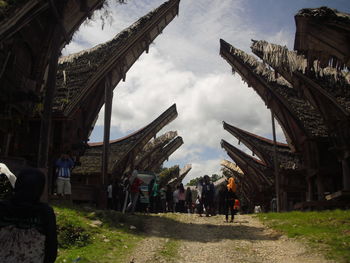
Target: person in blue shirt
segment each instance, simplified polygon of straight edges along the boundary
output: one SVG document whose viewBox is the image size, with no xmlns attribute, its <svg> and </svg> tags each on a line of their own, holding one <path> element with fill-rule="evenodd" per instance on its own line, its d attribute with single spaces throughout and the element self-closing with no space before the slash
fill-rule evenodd
<svg viewBox="0 0 350 263">
<path fill-rule="evenodd" d="M 57 184 L 57 194 L 62 197 L 66 196 L 69 200 L 69 198 L 71 194 L 71 185 L 70 180 L 71 174 L 71 170 L 74 166 L 74 162 L 73 161 L 68 154 L 62 154 L 60 158 L 56 161 L 55 166 L 56 166 Z"/>
</svg>

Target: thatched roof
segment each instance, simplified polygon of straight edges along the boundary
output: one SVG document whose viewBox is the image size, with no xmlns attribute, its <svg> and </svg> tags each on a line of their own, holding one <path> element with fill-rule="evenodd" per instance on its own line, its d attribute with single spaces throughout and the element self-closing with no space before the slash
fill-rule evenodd
<svg viewBox="0 0 350 263">
<path fill-rule="evenodd" d="M 140 170 L 145 171 L 146 166 L 150 161 L 154 159 L 154 158 L 161 150 L 164 147 L 177 136 L 177 132 L 175 131 L 169 131 L 164 134 L 153 139 L 147 143 L 137 156 L 135 160 L 135 166 Z"/>
<path fill-rule="evenodd" d="M 130 169 L 130 165 L 136 156 L 145 146 L 150 140 L 153 137 L 166 125 L 177 117 L 176 105 L 174 104 L 151 123 L 145 127 L 121 139 L 110 141 L 109 148 L 110 146 L 110 151 L 108 163 L 108 173 L 117 173 L 117 176 L 123 175 L 118 173 L 124 173 L 126 169 Z M 101 171 L 102 160 L 103 144 L 102 142 L 99 143 L 91 143 L 89 148 L 81 158 L 81 166 L 74 168 L 73 173 L 78 174 L 99 174 Z"/>
<path fill-rule="evenodd" d="M 231 59 L 240 65 L 244 65 L 249 70 L 250 74 L 246 72 L 238 72 L 245 81 L 256 90 L 255 84 L 260 82 L 265 89 L 275 94 L 275 98 L 280 100 L 280 105 L 286 108 L 286 110 L 296 121 L 300 125 L 300 129 L 306 132 L 307 137 L 326 137 L 328 136 L 326 127 L 320 114 L 307 100 L 300 96 L 290 83 L 280 76 L 276 76 L 276 73 L 270 69 L 263 63 L 258 61 L 257 59 L 241 50 L 239 50 L 223 40 L 220 40 L 221 46 L 220 54 L 230 63 L 234 70 L 239 70 L 231 63 Z M 262 99 L 268 104 L 267 98 L 259 94 Z M 279 112 L 275 111 L 277 117 Z M 282 122 L 280 126 L 284 126 Z M 254 80 L 249 78 L 254 78 Z"/>
<path fill-rule="evenodd" d="M 177 187 L 175 186 L 181 183 L 182 181 L 190 171 L 192 168 L 192 164 L 186 164 L 180 171 L 178 177 L 172 179 L 166 184 L 168 184 L 173 188 Z"/>
<path fill-rule="evenodd" d="M 319 60 L 309 61 L 302 55 L 298 55 L 296 51 L 291 51 L 287 49 L 287 47 L 269 43 L 265 41 L 254 41 L 251 47 L 253 52 L 261 58 L 268 64 L 281 74 L 282 74 L 284 78 L 292 80 L 293 73 L 298 72 L 304 75 L 333 96 L 342 107 L 348 111 L 350 111 L 350 73 L 346 70 L 339 70 L 331 65 L 321 69 Z M 311 68 L 308 67 L 312 64 Z"/>
<path fill-rule="evenodd" d="M 112 76 L 112 87 L 116 86 L 120 79 L 124 79 L 126 73 L 138 57 L 144 50 L 148 50 L 150 43 L 160 34 L 163 29 L 175 16 L 178 9 L 179 0 L 169 0 L 160 6 L 141 18 L 129 27 L 118 34 L 110 41 L 68 56 L 60 58 L 58 67 L 56 84 L 57 88 L 54 104 L 54 110 L 62 112 L 66 115 L 76 107 L 96 86 L 100 85 L 104 78 L 114 69 Z M 137 42 L 141 46 L 136 49 L 132 46 Z"/>
<path fill-rule="evenodd" d="M 299 10 L 296 16 L 300 16 L 318 18 L 322 21 L 329 21 L 340 22 L 349 23 L 350 25 L 350 14 L 338 11 L 337 9 L 329 8 L 325 6 L 318 8 L 306 8 Z"/>
<path fill-rule="evenodd" d="M 223 167 L 223 173 L 229 177 L 234 177 L 236 183 L 238 187 L 237 192 L 238 196 L 240 194 L 244 195 L 248 200 L 252 199 L 249 197 L 257 190 L 258 190 L 257 186 L 253 181 L 252 183 L 251 179 L 242 172 L 238 172 L 235 170 L 240 169 L 238 166 L 231 162 L 227 160 L 223 160 L 222 159 L 221 164 Z"/>
<path fill-rule="evenodd" d="M 168 159 L 170 155 L 176 151 L 183 143 L 183 141 L 182 137 L 178 136 L 163 147 L 157 151 L 148 164 L 146 164 L 144 169 L 148 171 L 152 171 L 156 172 L 164 162 Z"/>
<path fill-rule="evenodd" d="M 220 164 L 225 167 L 231 170 L 236 173 L 243 174 L 244 174 L 242 170 L 239 167 L 239 166 L 227 160 L 222 160 Z"/>
<path fill-rule="evenodd" d="M 268 169 L 264 163 L 260 160 L 253 157 L 245 153 L 239 149 L 224 140 L 221 141 L 221 146 L 240 168 L 244 173 L 247 176 L 254 177 L 255 179 L 255 183 L 265 183 L 272 184 L 272 179 L 266 176 L 266 172 Z"/>
<path fill-rule="evenodd" d="M 338 69 L 350 68 L 350 58 L 349 42 L 350 30 L 350 14 L 341 12 L 337 10 L 326 7 L 321 7 L 319 8 L 308 8 L 300 10 L 295 16 L 296 29 L 294 49 L 304 54 L 309 58 L 319 60 L 321 67 L 326 67 L 331 64 Z"/>
<path fill-rule="evenodd" d="M 241 141 L 254 153 L 258 155 L 260 159 L 264 161 L 270 168 L 274 168 L 274 142 L 266 138 L 259 136 L 223 122 L 223 127 L 240 141 Z M 300 167 L 300 161 L 297 155 L 291 152 L 291 150 L 287 144 L 276 142 L 277 159 L 281 168 L 288 169 L 296 169 Z"/>
</svg>

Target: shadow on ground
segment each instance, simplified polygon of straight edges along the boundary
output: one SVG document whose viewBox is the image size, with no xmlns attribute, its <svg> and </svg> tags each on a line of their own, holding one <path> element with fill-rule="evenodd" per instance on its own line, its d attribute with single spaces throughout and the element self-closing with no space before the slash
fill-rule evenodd
<svg viewBox="0 0 350 263">
<path fill-rule="evenodd" d="M 196 219 L 196 215 L 190 215 L 188 219 L 192 222 L 182 222 L 166 216 L 154 215 L 134 215 L 143 221 L 147 236 L 151 236 L 198 242 L 213 242 L 226 239 L 237 240 L 276 240 L 278 236 L 270 236 L 263 232 L 263 228 L 248 226 L 246 225 L 247 221 L 238 220 L 234 223 L 224 224 L 217 224 L 218 219 L 217 217 L 200 219 L 202 222 L 205 221 L 205 223 L 195 223 Z M 220 216 L 220 223 L 223 219 L 223 216 Z"/>
<path fill-rule="evenodd" d="M 73 208 L 86 216 L 87 219 L 94 220 L 99 220 L 102 224 L 115 229 L 124 229 L 134 234 L 143 236 L 156 237 L 198 242 L 213 242 L 227 239 L 232 240 L 246 240 L 250 241 L 267 240 L 275 240 L 280 237 L 276 235 L 268 235 L 264 232 L 264 228 L 251 226 L 247 225 L 248 222 L 241 219 L 239 217 L 235 219 L 235 223 L 223 223 L 224 216 L 222 215 L 211 217 L 204 217 L 200 218 L 194 214 L 175 214 L 171 213 L 165 214 L 156 214 L 146 215 L 137 213 L 136 215 L 124 214 L 111 210 L 96 210 L 89 207 L 82 207 L 70 205 L 66 207 Z"/>
</svg>

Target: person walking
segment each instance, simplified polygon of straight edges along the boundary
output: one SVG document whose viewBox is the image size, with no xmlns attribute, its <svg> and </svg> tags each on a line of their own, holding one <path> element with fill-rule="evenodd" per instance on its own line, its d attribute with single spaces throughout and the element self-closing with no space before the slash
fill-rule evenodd
<svg viewBox="0 0 350 263">
<path fill-rule="evenodd" d="M 177 184 L 176 189 L 173 193 L 173 198 L 174 212 L 179 212 L 179 204 L 178 206 L 179 200 L 179 184 L 178 186 Z"/>
<path fill-rule="evenodd" d="M 235 213 L 234 208 L 236 196 L 236 185 L 233 177 L 228 178 L 228 182 L 225 193 L 225 221 L 228 222 L 228 214 L 230 209 L 231 214 L 231 218 L 230 222 L 233 222 Z"/>
<path fill-rule="evenodd" d="M 111 181 L 107 187 L 107 208 L 111 210 L 111 208 L 112 210 L 114 206 L 113 193 L 113 185 Z"/>
<path fill-rule="evenodd" d="M 57 256 L 57 245 L 56 218 L 53 210 L 48 204 L 40 202 L 40 198 L 43 192 L 45 184 L 45 176 L 39 169 L 25 169 L 19 173 L 15 184 L 14 195 L 11 199 L 0 202 L 0 262 L 35 262 L 54 263 Z"/>
<path fill-rule="evenodd" d="M 166 189 L 163 187 L 160 188 L 160 193 L 161 211 L 162 213 L 166 212 Z"/>
<path fill-rule="evenodd" d="M 132 215 L 133 214 L 134 214 L 137 203 L 139 198 L 140 192 L 140 186 L 142 182 L 137 176 L 137 171 L 134 170 L 133 174 L 132 175 L 129 179 L 130 183 L 130 193 L 131 199 L 129 204 L 127 208 L 127 211 L 130 211 Z"/>
<path fill-rule="evenodd" d="M 200 178 L 196 187 L 197 192 L 196 207 L 198 213 L 201 218 L 203 211 L 202 190 L 203 192 L 203 182 L 204 184 L 203 178 Z"/>
<path fill-rule="evenodd" d="M 173 207 L 173 193 L 171 185 L 168 184 L 166 188 L 166 212 L 174 212 Z"/>
<path fill-rule="evenodd" d="M 157 178 L 156 178 L 153 185 L 151 194 L 153 202 L 152 205 L 153 205 L 152 209 L 153 213 L 159 213 L 160 211 L 161 202 L 160 195 L 159 183 Z"/>
<path fill-rule="evenodd" d="M 206 216 L 209 217 L 209 216 L 214 214 L 213 208 L 214 202 L 214 197 L 215 189 L 213 184 L 210 180 L 210 176 L 206 175 L 204 177 L 204 182 L 202 192 L 202 198 L 203 204 L 206 210 Z"/>
<path fill-rule="evenodd" d="M 192 209 L 192 192 L 190 187 L 187 187 L 186 192 L 185 202 L 187 211 L 187 213 L 191 213 L 193 212 Z"/>
<path fill-rule="evenodd" d="M 123 192 L 123 188 L 122 186 L 119 178 L 115 178 L 114 181 L 112 188 L 112 192 L 113 204 L 114 204 L 113 209 L 117 211 L 121 211 L 122 209 L 122 203 L 124 196 Z"/>
<path fill-rule="evenodd" d="M 124 175 L 122 179 L 122 187 L 123 191 L 122 196 L 122 212 L 123 214 L 125 213 L 130 197 L 129 199 L 130 193 L 129 195 L 130 188 L 130 184 L 129 177 L 131 176 L 130 173 L 128 173 Z"/>
<path fill-rule="evenodd" d="M 179 186 L 178 199 L 178 209 L 180 213 L 184 213 L 186 212 L 185 209 L 185 202 L 186 196 L 184 187 L 182 183 L 181 182 Z"/>
</svg>

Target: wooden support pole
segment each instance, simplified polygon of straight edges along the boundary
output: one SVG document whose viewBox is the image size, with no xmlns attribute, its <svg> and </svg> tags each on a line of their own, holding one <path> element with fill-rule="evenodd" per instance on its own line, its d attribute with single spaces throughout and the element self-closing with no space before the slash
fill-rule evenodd
<svg viewBox="0 0 350 263">
<path fill-rule="evenodd" d="M 307 179 L 307 184 L 308 188 L 307 188 L 308 190 L 306 194 L 306 201 L 313 201 L 313 181 L 312 177 L 309 176 Z"/>
<path fill-rule="evenodd" d="M 346 191 L 350 191 L 350 162 L 349 158 L 345 158 L 347 159 L 342 160 L 343 178 L 343 188 L 342 190 Z"/>
<path fill-rule="evenodd" d="M 6 158 L 9 154 L 10 148 L 11 138 L 12 140 L 12 134 L 10 133 L 8 133 L 5 138 L 5 149 L 3 154 Z"/>
<path fill-rule="evenodd" d="M 110 133 L 111 115 L 112 109 L 113 91 L 111 83 L 111 79 L 110 75 L 108 75 L 105 80 L 105 101 L 104 128 L 104 142 L 103 146 L 102 167 L 102 180 L 101 182 L 103 186 L 104 184 L 105 186 L 108 173 L 108 167 L 109 147 Z"/>
<path fill-rule="evenodd" d="M 277 153 L 276 138 L 275 123 L 274 118 L 274 114 L 272 110 L 271 111 L 271 115 L 272 127 L 274 146 L 274 165 L 275 183 L 276 198 L 277 208 L 277 212 L 280 212 L 280 187 L 278 167 Z"/>
<path fill-rule="evenodd" d="M 317 188 L 317 199 L 320 201 L 325 199 L 324 192 L 325 192 L 324 187 L 324 180 L 320 171 L 319 170 L 316 178 Z"/>
<path fill-rule="evenodd" d="M 52 114 L 52 110 L 54 95 L 56 87 L 56 78 L 57 68 L 59 53 L 59 44 L 58 37 L 53 37 L 57 40 L 52 49 L 52 52 L 50 57 L 48 74 L 45 93 L 43 111 L 41 123 L 40 134 L 39 146 L 38 163 L 38 167 L 43 168 L 47 168 L 49 143 L 51 123 Z"/>
<path fill-rule="evenodd" d="M 53 31 L 53 35 L 51 43 L 51 48 L 52 52 L 50 58 L 48 66 L 49 66 L 48 74 L 46 83 L 46 87 L 44 101 L 43 112 L 41 122 L 39 144 L 37 166 L 42 169 L 45 173 L 46 177 L 46 183 L 45 190 L 43 195 L 42 200 L 47 201 L 48 197 L 47 185 L 49 181 L 48 178 L 48 158 L 49 152 L 50 138 L 52 118 L 52 110 L 54 97 L 56 86 L 56 79 L 58 60 L 60 52 L 60 34 L 56 31 L 58 31 L 57 25 Z"/>
</svg>

